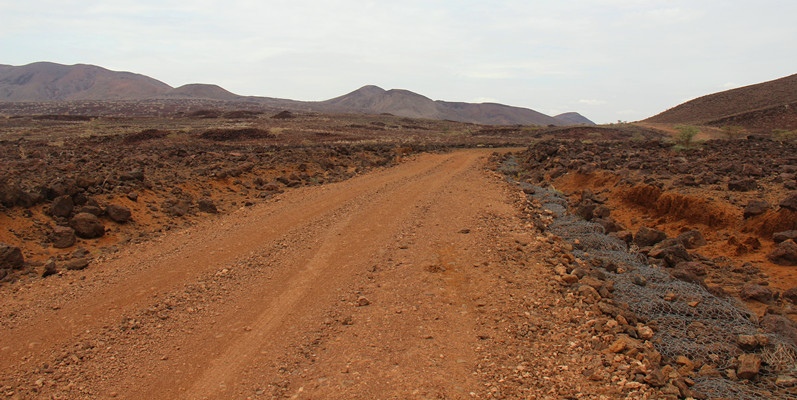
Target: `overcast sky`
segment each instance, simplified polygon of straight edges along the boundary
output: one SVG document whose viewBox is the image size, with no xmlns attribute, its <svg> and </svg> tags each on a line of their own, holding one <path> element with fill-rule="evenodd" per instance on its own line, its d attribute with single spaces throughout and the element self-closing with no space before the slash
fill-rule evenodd
<svg viewBox="0 0 797 400">
<path fill-rule="evenodd" d="M 510 1 L 430 0 L 422 1 L 194 0 L 188 1 L 0 0 L 0 64 L 22 65 L 42 60 L 68 64 L 82 63 L 144 74 L 176 87 L 188 83 L 214 83 L 238 94 L 320 101 L 344 94 L 367 84 L 411 90 L 436 100 L 500 103 L 531 108 L 550 115 L 574 110 L 599 123 L 640 120 L 699 96 L 797 73 L 797 0 L 672 0 Z"/>
</svg>

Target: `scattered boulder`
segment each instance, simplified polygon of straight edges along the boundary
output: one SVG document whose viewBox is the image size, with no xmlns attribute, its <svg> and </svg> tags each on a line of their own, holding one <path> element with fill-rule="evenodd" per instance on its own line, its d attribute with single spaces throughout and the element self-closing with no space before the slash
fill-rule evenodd
<svg viewBox="0 0 797 400">
<path fill-rule="evenodd" d="M 748 179 L 743 179 L 731 180 L 728 184 L 728 190 L 733 191 L 746 192 L 755 190 L 757 188 L 757 184 L 755 180 L 747 178 Z"/>
<path fill-rule="evenodd" d="M 94 215 L 98 217 L 102 215 L 103 213 L 103 209 L 96 205 L 85 205 L 78 210 L 78 213 L 89 213 Z"/>
<path fill-rule="evenodd" d="M 110 219 L 115 222 L 120 223 L 124 223 L 128 222 L 131 218 L 132 214 L 130 209 L 124 206 L 112 204 L 110 204 L 106 207 L 105 212 Z"/>
<path fill-rule="evenodd" d="M 144 179 L 144 175 L 143 171 L 139 170 L 131 170 L 133 171 L 128 171 L 120 173 L 119 178 L 122 181 L 143 181 Z"/>
<path fill-rule="evenodd" d="M 634 241 L 638 246 L 643 247 L 653 246 L 667 238 L 666 233 L 662 231 L 642 226 L 638 231 L 634 237 Z"/>
<path fill-rule="evenodd" d="M 51 235 L 52 245 L 55 248 L 63 249 L 64 248 L 68 248 L 74 245 L 76 241 L 76 237 L 75 230 L 69 227 L 59 226 L 55 226 Z"/>
<path fill-rule="evenodd" d="M 678 236 L 677 239 L 686 249 L 695 249 L 707 245 L 707 242 L 700 231 L 696 230 L 692 230 L 683 233 Z"/>
<path fill-rule="evenodd" d="M 74 203 L 72 197 L 68 195 L 64 195 L 55 198 L 52 202 L 50 208 L 50 215 L 54 217 L 64 218 L 68 218 L 71 214 L 74 208 Z"/>
<path fill-rule="evenodd" d="M 797 241 L 797 230 L 791 230 L 789 231 L 777 232 L 773 234 L 773 241 L 776 243 L 780 243 L 784 241 L 789 240 Z"/>
<path fill-rule="evenodd" d="M 203 198 L 198 200 L 198 208 L 201 212 L 210 213 L 214 214 L 218 212 L 217 208 L 213 200 L 209 198 Z"/>
<path fill-rule="evenodd" d="M 781 293 L 781 297 L 795 304 L 797 304 L 797 287 L 793 287 Z"/>
<path fill-rule="evenodd" d="M 20 248 L 4 243 L 0 243 L 0 269 L 21 269 L 24 264 L 24 258 Z"/>
<path fill-rule="evenodd" d="M 692 257 L 687 251 L 685 247 L 676 239 L 665 239 L 654 246 L 648 254 L 648 256 L 656 259 L 660 259 L 664 261 L 668 267 L 674 267 L 682 262 L 688 261 L 692 261 Z"/>
<path fill-rule="evenodd" d="M 76 258 L 69 261 L 64 264 L 64 267 L 68 270 L 82 270 L 86 268 L 89 264 L 89 260 L 86 258 L 80 257 L 82 258 Z"/>
<path fill-rule="evenodd" d="M 44 278 L 45 277 L 53 275 L 58 273 L 57 266 L 55 260 L 51 259 L 50 259 L 44 264 L 44 269 L 41 276 Z"/>
<path fill-rule="evenodd" d="M 780 207 L 791 210 L 792 211 L 797 211 L 797 192 L 793 193 L 792 193 L 779 203 Z"/>
<path fill-rule="evenodd" d="M 754 300 L 765 303 L 770 302 L 773 298 L 773 293 L 771 289 L 765 286 L 754 284 L 747 283 L 743 285 L 741 289 L 739 294 L 742 299 L 747 300 Z"/>
<path fill-rule="evenodd" d="M 743 354 L 738 357 L 738 365 L 737 369 L 736 374 L 739 379 L 745 379 L 750 380 L 757 376 L 760 370 L 761 364 L 761 359 L 758 355 L 754 354 Z"/>
<path fill-rule="evenodd" d="M 70 222 L 70 226 L 75 230 L 75 234 L 79 237 L 87 239 L 102 237 L 105 232 L 105 227 L 99 218 L 93 214 L 82 212 L 75 215 Z"/>
<path fill-rule="evenodd" d="M 797 266 L 797 244 L 792 238 L 779 243 L 777 246 L 767 257 L 772 262 L 780 265 L 791 266 Z"/>
<path fill-rule="evenodd" d="M 164 208 L 167 213 L 173 216 L 179 217 L 188 214 L 191 206 L 191 202 L 185 199 L 179 199 L 177 200 L 171 200 L 164 203 Z"/>
<path fill-rule="evenodd" d="M 746 219 L 763 214 L 770 209 L 771 205 L 767 202 L 762 200 L 751 200 L 744 209 L 743 214 L 744 219 Z"/>
</svg>

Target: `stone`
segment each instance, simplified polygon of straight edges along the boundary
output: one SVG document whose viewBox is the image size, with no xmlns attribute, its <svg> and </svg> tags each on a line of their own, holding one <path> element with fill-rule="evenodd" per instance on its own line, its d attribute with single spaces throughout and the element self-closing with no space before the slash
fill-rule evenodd
<svg viewBox="0 0 797 400">
<path fill-rule="evenodd" d="M 208 198 L 199 199 L 197 204 L 199 211 L 213 214 L 218 213 L 217 207 L 212 199 Z"/>
<path fill-rule="evenodd" d="M 793 192 L 795 193 L 792 193 L 784 199 L 779 203 L 780 207 L 783 208 L 788 209 L 792 211 L 797 211 L 797 192 Z"/>
<path fill-rule="evenodd" d="M 600 300 L 601 296 L 595 288 L 591 286 L 582 284 L 578 288 L 578 294 L 582 296 L 587 303 L 594 303 Z"/>
<path fill-rule="evenodd" d="M 676 239 L 666 239 L 655 245 L 648 254 L 649 257 L 664 260 L 667 267 L 674 267 L 681 262 L 692 261 L 692 257 L 687 251 L 685 247 Z"/>
<path fill-rule="evenodd" d="M 52 245 L 55 248 L 63 249 L 64 248 L 68 248 L 74 245 L 76 241 L 76 237 L 75 230 L 69 227 L 59 226 L 55 226 L 51 235 Z"/>
<path fill-rule="evenodd" d="M 75 230 L 75 234 L 79 237 L 87 239 L 102 237 L 105 232 L 105 228 L 103 224 L 96 215 L 82 212 L 75 215 L 70 222 L 70 226 Z"/>
<path fill-rule="evenodd" d="M 797 230 L 791 230 L 789 231 L 777 232 L 773 234 L 773 241 L 776 243 L 780 243 L 787 240 L 792 240 L 797 242 Z"/>
<path fill-rule="evenodd" d="M 132 214 L 130 209 L 124 206 L 112 204 L 109 204 L 105 210 L 106 215 L 113 221 L 119 223 L 124 223 L 128 222 L 131 218 Z"/>
<path fill-rule="evenodd" d="M 667 238 L 666 233 L 662 231 L 642 226 L 636 234 L 634 238 L 634 242 L 640 247 L 644 247 L 653 246 Z"/>
<path fill-rule="evenodd" d="M 754 300 L 765 303 L 770 302 L 773 298 L 773 294 L 772 290 L 767 287 L 754 284 L 748 283 L 743 285 L 740 291 L 739 295 L 742 299 L 747 300 Z"/>
<path fill-rule="evenodd" d="M 654 333 L 653 329 L 646 325 L 639 324 L 637 327 L 637 335 L 638 335 L 640 339 L 647 340 L 653 338 L 654 334 Z"/>
<path fill-rule="evenodd" d="M 44 278 L 45 277 L 52 275 L 57 274 L 57 266 L 55 260 L 51 259 L 50 259 L 45 263 L 43 272 L 41 276 Z"/>
<path fill-rule="evenodd" d="M 749 351 L 753 351 L 759 347 L 759 342 L 755 335 L 737 335 L 737 344 L 742 350 Z"/>
<path fill-rule="evenodd" d="M 761 359 L 758 355 L 754 354 L 743 354 L 738 357 L 738 366 L 736 372 L 737 377 L 740 379 L 745 379 L 749 380 L 757 376 L 760 370 L 761 364 Z"/>
<path fill-rule="evenodd" d="M 767 202 L 762 200 L 751 200 L 744 209 L 743 214 L 744 219 L 746 219 L 757 216 L 763 214 L 770 209 L 771 205 Z"/>
<path fill-rule="evenodd" d="M 797 266 L 797 244 L 792 238 L 779 243 L 773 251 L 766 256 L 771 261 L 776 264 L 787 266 Z"/>
<path fill-rule="evenodd" d="M 793 287 L 789 289 L 788 289 L 781 294 L 781 297 L 786 299 L 791 302 L 795 304 L 797 304 L 797 287 Z"/>
<path fill-rule="evenodd" d="M 89 260 L 85 258 L 75 258 L 65 263 L 64 266 L 67 270 L 82 270 L 86 268 L 89 264 Z"/>
<path fill-rule="evenodd" d="M 748 179 L 741 179 L 733 180 L 728 183 L 728 190 L 733 191 L 746 192 L 755 190 L 757 188 L 757 184 L 755 180 L 747 178 Z"/>
<path fill-rule="evenodd" d="M 74 208 L 74 203 L 72 197 L 68 195 L 64 195 L 55 198 L 52 202 L 50 208 L 50 215 L 54 217 L 62 218 L 66 218 L 70 216 Z"/>
<path fill-rule="evenodd" d="M 357 306 L 360 307 L 366 306 L 370 305 L 370 301 L 365 297 L 363 296 L 359 296 L 357 300 Z"/>
<path fill-rule="evenodd" d="M 0 269 L 21 269 L 24 264 L 24 258 L 20 248 L 4 243 L 0 243 Z"/>
<path fill-rule="evenodd" d="M 145 177 L 144 172 L 140 170 L 130 170 L 132 171 L 128 171 L 120 173 L 119 178 L 122 181 L 143 181 Z"/>
<path fill-rule="evenodd" d="M 700 231 L 696 230 L 692 230 L 683 233 L 679 235 L 676 239 L 687 249 L 695 249 L 707 245 L 707 242 Z"/>
<path fill-rule="evenodd" d="M 781 335 L 787 339 L 797 343 L 797 325 L 787 317 L 781 315 L 771 314 L 767 314 L 760 318 L 759 323 L 760 327 L 766 332 Z"/>
<path fill-rule="evenodd" d="M 78 210 L 78 213 L 88 213 L 94 215 L 98 217 L 102 215 L 103 211 L 99 206 L 95 205 L 85 205 Z"/>
</svg>

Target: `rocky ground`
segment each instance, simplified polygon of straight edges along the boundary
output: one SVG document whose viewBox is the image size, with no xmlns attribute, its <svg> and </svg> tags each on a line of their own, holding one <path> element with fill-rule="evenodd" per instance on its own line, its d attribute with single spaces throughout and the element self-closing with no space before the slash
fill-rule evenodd
<svg viewBox="0 0 797 400">
<path fill-rule="evenodd" d="M 633 321 L 661 322 L 662 318 L 632 312 L 640 303 L 649 302 L 644 292 L 667 302 L 684 301 L 687 312 L 709 315 L 714 309 L 699 310 L 709 298 L 741 298 L 754 313 L 749 319 L 743 311 L 736 319 L 748 329 L 743 335 L 737 323 L 727 322 L 728 339 L 711 334 L 712 340 L 702 340 L 693 327 L 679 332 L 682 336 L 696 335 L 691 340 L 711 347 L 726 339 L 733 352 L 725 367 L 716 368 L 719 363 L 704 352 L 683 349 L 666 354 L 661 361 L 677 371 L 683 382 L 669 381 L 681 389 L 681 395 L 701 396 L 701 390 L 684 391 L 706 374 L 716 374 L 732 383 L 743 382 L 739 389 L 704 390 L 702 395 L 732 395 L 755 398 L 794 396 L 795 360 L 797 281 L 797 256 L 794 238 L 797 231 L 797 179 L 797 143 L 763 137 L 753 137 L 736 140 L 714 140 L 681 149 L 663 141 L 540 141 L 526 151 L 502 159 L 507 173 L 534 193 L 533 187 L 549 187 L 562 195 L 564 205 L 582 221 L 589 221 L 610 235 L 599 240 L 595 234 L 584 234 L 572 229 L 569 245 L 583 252 L 577 263 L 561 263 L 559 272 L 572 291 L 596 302 L 618 297 L 610 289 L 632 269 L 624 265 L 626 251 L 642 255 L 653 268 L 667 276 L 669 291 L 651 292 L 643 274 L 630 280 L 631 297 L 624 295 L 618 311 L 610 302 L 599 307 L 611 315 L 621 315 L 632 340 L 644 339 Z M 607 256 L 590 256 L 590 251 L 600 254 L 611 237 L 623 251 Z M 543 214 L 534 223 L 543 230 L 551 217 Z M 621 342 L 612 348 L 643 348 L 645 340 L 630 346 Z M 678 281 L 696 285 L 691 290 L 679 291 Z M 785 352 L 791 355 L 777 361 L 771 354 Z M 655 387 L 666 387 L 663 381 L 646 380 Z M 778 337 L 778 346 L 767 341 Z M 656 348 L 665 352 L 661 342 Z M 600 244 L 590 250 L 590 243 Z"/>
<path fill-rule="evenodd" d="M 0 261 L 2 388 L 7 396 L 20 398 L 143 397 L 444 398 L 699 398 L 733 397 L 770 398 L 795 396 L 794 327 L 797 278 L 795 260 L 797 144 L 763 137 L 711 141 L 677 149 L 657 131 L 633 126 L 553 128 L 497 127 L 381 116 L 342 116 L 207 108 L 164 111 L 157 117 L 88 116 L 84 108 L 66 116 L 35 108 L 40 114 L 5 117 L 0 145 Z M 662 325 L 630 308 L 622 276 L 629 266 L 589 257 L 592 235 L 574 237 L 550 227 L 563 209 L 600 228 L 671 280 L 699 285 L 701 298 L 672 289 L 656 295 L 669 304 L 701 310 L 715 297 L 745 300 L 756 325 L 732 337 L 732 351 L 677 355 L 661 342 L 670 334 Z M 681 335 L 710 348 L 714 336 L 697 335 L 707 324 L 694 320 Z M 456 147 L 524 146 L 494 154 L 491 167 L 503 175 L 484 172 L 491 150 L 453 151 Z M 561 197 L 561 211 L 536 197 L 544 188 Z M 773 337 L 793 340 L 775 353 Z M 643 273 L 630 284 L 649 289 Z M 733 356 L 731 361 L 717 362 L 716 354 Z"/>
</svg>

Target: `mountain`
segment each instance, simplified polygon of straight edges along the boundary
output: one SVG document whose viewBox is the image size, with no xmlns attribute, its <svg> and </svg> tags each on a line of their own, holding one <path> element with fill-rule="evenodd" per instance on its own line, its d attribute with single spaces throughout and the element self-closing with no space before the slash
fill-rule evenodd
<svg viewBox="0 0 797 400">
<path fill-rule="evenodd" d="M 643 122 L 712 125 L 718 126 L 735 125 L 762 130 L 777 128 L 797 129 L 797 74 L 774 80 L 711 94 L 686 102 L 647 119 Z"/>
<path fill-rule="evenodd" d="M 128 72 L 118 72 L 95 66 L 81 64 L 70 66 L 46 62 L 40 62 L 18 67 L 6 65 L 0 66 L 0 101 L 48 101 L 71 100 L 118 100 L 147 98 L 166 93 L 172 89 L 169 85 L 149 77 Z"/>
<path fill-rule="evenodd" d="M 187 84 L 171 90 L 161 95 L 161 97 L 170 98 L 184 98 L 205 99 L 231 101 L 241 100 L 243 97 L 230 92 L 217 85 L 209 84 Z"/>
<path fill-rule="evenodd" d="M 595 123 L 580 114 L 576 112 L 569 112 L 554 116 L 554 118 L 562 123 L 562 125 L 595 125 Z"/>
<path fill-rule="evenodd" d="M 434 100 L 411 91 L 398 89 L 385 90 L 376 86 L 369 85 L 342 96 L 325 101 L 309 102 L 263 97 L 239 96 L 213 84 L 190 84 L 174 88 L 162 82 L 140 74 L 112 71 L 98 66 L 79 64 L 70 66 L 46 62 L 40 62 L 22 66 L 0 65 L 0 102 L 40 102 L 86 100 L 95 100 L 194 99 L 233 102 L 242 101 L 259 104 L 264 107 L 322 112 L 361 113 L 375 114 L 384 113 L 413 118 L 443 119 L 481 124 L 522 125 L 574 125 L 583 124 L 594 125 L 591 121 L 576 113 L 569 113 L 554 117 L 526 108 L 490 103 L 480 104 Z"/>
<path fill-rule="evenodd" d="M 345 95 L 318 103 L 327 111 L 357 113 L 388 113 L 399 116 L 418 118 L 442 119 L 483 124 L 504 125 L 522 124 L 527 125 L 554 125 L 595 124 L 576 113 L 569 113 L 570 118 L 555 118 L 530 109 L 493 103 L 475 103 L 436 101 L 410 91 L 397 89 L 385 90 L 376 86 L 368 85 Z"/>
</svg>

